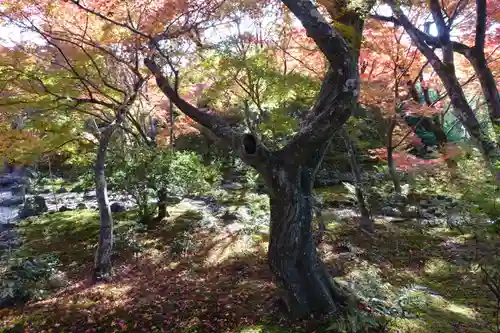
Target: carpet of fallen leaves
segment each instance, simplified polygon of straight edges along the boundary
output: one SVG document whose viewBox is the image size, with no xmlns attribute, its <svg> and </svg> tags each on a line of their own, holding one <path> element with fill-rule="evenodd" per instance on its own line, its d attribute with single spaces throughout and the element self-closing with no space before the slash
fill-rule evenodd
<svg viewBox="0 0 500 333">
<path fill-rule="evenodd" d="M 265 247 L 254 242 L 251 249 L 236 245 L 242 243 L 240 235 L 227 233 L 223 235 L 201 230 L 195 233 L 194 246 L 189 253 L 179 256 L 170 255 L 168 249 L 169 238 L 164 235 L 147 235 L 150 240 L 157 236 L 162 239 L 138 256 L 122 257 L 118 259 L 115 268 L 115 277 L 111 283 L 92 285 L 88 279 L 76 280 L 46 300 L 26 304 L 22 307 L 0 311 L 0 332 L 83 332 L 239 332 L 241 328 L 256 324 L 271 323 L 275 326 L 285 325 L 288 333 L 298 329 L 304 330 L 304 324 L 286 323 L 274 304 L 276 288 L 272 281 L 266 258 Z M 87 265 L 80 268 L 80 273 L 71 275 L 89 276 L 91 267 Z"/>
</svg>

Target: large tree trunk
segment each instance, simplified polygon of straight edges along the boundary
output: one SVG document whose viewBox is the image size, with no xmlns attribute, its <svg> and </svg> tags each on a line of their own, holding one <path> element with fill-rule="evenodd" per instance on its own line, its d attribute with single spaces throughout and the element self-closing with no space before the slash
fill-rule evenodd
<svg viewBox="0 0 500 333">
<path fill-rule="evenodd" d="M 347 300 L 346 294 L 342 288 L 332 280 L 318 256 L 314 242 L 312 229 L 313 213 L 313 196 L 312 192 L 314 173 L 307 167 L 289 167 L 281 165 L 275 167 L 273 171 L 274 177 L 272 192 L 270 197 L 271 209 L 271 218 L 270 239 L 268 257 L 270 268 L 278 283 L 285 292 L 285 301 L 291 316 L 298 318 L 313 314 L 320 314 L 338 312 Z"/>
<path fill-rule="evenodd" d="M 106 281 L 110 279 L 112 275 L 112 259 L 111 261 L 113 246 L 113 219 L 111 213 L 107 191 L 107 184 L 105 174 L 105 165 L 107 150 L 111 137 L 114 133 L 115 127 L 111 125 L 100 135 L 97 156 L 95 164 L 95 173 L 96 195 L 99 210 L 100 222 L 100 231 L 98 247 L 96 253 L 93 274 L 93 283 L 102 280 Z"/>
</svg>

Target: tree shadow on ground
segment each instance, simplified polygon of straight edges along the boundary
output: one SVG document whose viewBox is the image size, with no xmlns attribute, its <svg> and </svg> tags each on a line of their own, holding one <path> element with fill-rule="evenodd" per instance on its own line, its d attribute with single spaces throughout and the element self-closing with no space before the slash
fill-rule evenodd
<svg viewBox="0 0 500 333">
<path fill-rule="evenodd" d="M 437 299 L 418 311 L 423 318 L 419 321 L 406 321 L 413 324 L 420 323 L 412 328 L 405 327 L 401 332 L 487 332 L 495 320 L 496 304 L 480 275 L 472 269 L 476 248 L 470 245 L 462 245 L 466 249 L 462 253 L 449 250 L 448 243 L 453 242 L 464 243 L 463 236 L 459 231 L 447 228 L 422 225 L 421 221 L 409 220 L 397 223 L 377 222 L 377 233 L 373 237 L 360 232 L 352 224 L 336 223 L 330 227 L 331 238 L 336 244 L 332 247 L 324 246 L 322 250 L 326 253 L 327 262 L 337 265 L 343 273 L 351 272 L 362 261 L 367 262 L 370 266 L 378 268 L 384 281 L 390 283 L 393 288 L 403 288 L 413 286 L 424 287 L 427 293 Z M 337 247 L 340 241 L 347 241 L 348 246 Z"/>
<path fill-rule="evenodd" d="M 30 304 L 18 309 L 5 310 L 4 315 L 8 319 L 2 332 L 46 331 L 57 332 L 117 332 L 121 331 L 142 332 L 228 332 L 244 327 L 250 329 L 253 324 L 260 323 L 262 330 L 277 331 L 280 315 L 273 310 L 271 297 L 276 291 L 267 265 L 264 247 L 238 247 L 245 235 L 216 232 L 197 227 L 199 216 L 191 212 L 186 212 L 159 225 L 157 229 L 142 235 L 145 250 L 134 260 L 121 260 L 116 263 L 116 276 L 112 283 L 92 286 L 82 279 L 44 301 Z M 80 276 L 85 275 L 84 263 L 91 262 L 93 251 L 91 245 L 97 237 L 95 215 L 73 214 L 53 214 L 26 226 L 26 244 L 38 245 L 32 248 L 33 253 L 56 251 L 65 258 L 65 262 L 79 262 Z M 172 253 L 172 249 L 179 240 L 184 238 L 186 247 L 179 253 Z M 71 244 L 64 248 L 57 245 L 71 239 Z M 288 326 L 285 332 L 294 332 Z M 127 257 L 120 253 L 122 259 Z"/>
<path fill-rule="evenodd" d="M 265 237 L 226 232 L 200 227 L 200 213 L 184 212 L 159 223 L 156 229 L 140 234 L 143 252 L 134 257 L 122 249 L 115 264 L 117 277 L 110 283 L 92 286 L 81 278 L 49 299 L 16 309 L 5 310 L 0 313 L 5 319 L 2 332 L 67 332 L 242 332 L 321 332 L 319 322 L 289 322 L 282 317 L 273 303 L 276 289 L 267 265 Z M 409 222 L 398 224 L 377 224 L 377 233 L 373 238 L 358 232 L 354 225 L 343 223 L 330 228 L 331 236 L 320 249 L 329 268 L 337 267 L 347 273 L 362 259 L 381 269 L 384 279 L 396 287 L 412 284 L 424 285 L 439 293 L 442 297 L 429 298 L 429 302 L 418 313 L 421 319 L 397 319 L 392 325 L 402 333 L 461 332 L 484 332 L 485 320 L 474 311 L 472 295 L 491 305 L 477 279 L 454 264 L 450 255 L 441 245 L 449 239 L 457 237 L 456 233 L 446 229 L 420 227 Z M 77 262 L 74 277 L 88 275 L 85 266 L 91 264 L 93 249 L 91 245 L 97 240 L 95 213 L 87 215 L 67 212 L 53 215 L 43 220 L 32 222 L 26 238 L 34 252 L 58 251 L 65 263 Z M 117 217 L 117 224 L 129 228 L 128 216 Z M 346 240 L 352 245 L 348 251 L 338 244 Z M 180 251 L 172 251 L 178 242 Z"/>
</svg>

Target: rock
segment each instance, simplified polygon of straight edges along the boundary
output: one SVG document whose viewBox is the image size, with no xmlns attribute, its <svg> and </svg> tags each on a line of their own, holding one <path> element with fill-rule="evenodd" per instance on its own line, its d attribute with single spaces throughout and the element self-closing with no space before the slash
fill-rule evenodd
<svg viewBox="0 0 500 333">
<path fill-rule="evenodd" d="M 434 215 L 436 211 L 436 208 L 435 207 L 431 207 L 429 208 L 425 211 L 429 214 Z"/>
<path fill-rule="evenodd" d="M 406 217 L 415 218 L 420 216 L 421 215 L 418 207 L 416 206 L 408 206 L 407 208 L 406 206 L 405 215 Z"/>
<path fill-rule="evenodd" d="M 68 281 L 64 273 L 60 272 L 59 273 L 52 275 L 47 281 L 48 285 L 52 288 L 57 289 L 62 288 L 68 285 Z"/>
<path fill-rule="evenodd" d="M 223 184 L 222 183 L 221 188 L 228 190 L 239 190 L 243 189 L 244 186 L 242 184 L 236 182 Z"/>
<path fill-rule="evenodd" d="M 447 215 L 443 212 L 438 210 L 436 211 L 435 211 L 434 215 L 437 217 L 444 217 Z"/>
<path fill-rule="evenodd" d="M 429 201 L 425 200 L 420 200 L 420 202 L 419 203 L 422 208 L 426 208 L 430 207 L 430 205 Z"/>
<path fill-rule="evenodd" d="M 96 194 L 94 190 L 92 191 L 87 192 L 89 193 L 84 193 L 83 198 L 88 200 L 90 199 L 94 199 L 96 198 Z"/>
<path fill-rule="evenodd" d="M 87 205 L 84 203 L 79 203 L 76 207 L 76 209 L 81 210 L 87 209 Z"/>
<path fill-rule="evenodd" d="M 251 211 L 249 208 L 245 207 L 236 207 L 232 206 L 234 207 L 230 207 L 227 209 L 223 210 L 223 214 L 218 217 L 225 222 L 238 221 L 243 222 L 247 222 L 251 220 L 252 216 Z"/>
<path fill-rule="evenodd" d="M 404 204 L 406 200 L 406 197 L 403 195 L 395 193 L 391 193 L 388 198 L 389 203 L 399 205 Z"/>
<path fill-rule="evenodd" d="M 241 223 L 239 223 L 235 222 L 237 223 L 232 223 L 226 226 L 227 231 L 231 233 L 234 233 L 239 231 L 243 229 L 244 229 L 245 225 Z"/>
<path fill-rule="evenodd" d="M 36 216 L 48 211 L 48 208 L 45 200 L 44 197 L 40 196 L 35 196 L 27 199 L 25 203 L 18 213 L 18 217 L 22 219 L 33 216 Z"/>
<path fill-rule="evenodd" d="M 18 176 L 10 174 L 8 175 L 6 175 L 0 176 L 0 187 L 7 187 L 21 184 L 25 184 L 27 181 L 27 179 L 21 176 Z"/>
<path fill-rule="evenodd" d="M 397 217 L 401 217 L 402 215 L 401 211 L 397 208 L 389 206 L 386 206 L 381 209 L 381 212 L 383 215 Z"/>
<path fill-rule="evenodd" d="M 167 204 L 177 204 L 181 202 L 182 200 L 182 198 L 173 196 L 167 196 L 166 200 Z"/>
<path fill-rule="evenodd" d="M 60 188 L 55 192 L 59 194 L 66 193 L 69 191 L 63 187 Z"/>
<path fill-rule="evenodd" d="M 342 181 L 338 179 L 325 179 L 317 178 L 314 183 L 314 188 L 321 188 L 333 186 L 340 185 Z"/>
<path fill-rule="evenodd" d="M 116 202 L 115 202 L 111 204 L 110 209 L 112 213 L 116 213 L 123 212 L 126 210 L 125 206 L 120 203 Z"/>
<path fill-rule="evenodd" d="M 12 197 L 10 198 L 5 199 L 1 201 L 0 202 L 0 207 L 11 207 L 15 206 L 22 205 L 24 201 L 23 200 L 21 197 Z"/>
<path fill-rule="evenodd" d="M 227 222 L 239 220 L 239 218 L 236 212 L 231 212 L 227 211 L 220 217 L 223 221 Z"/>
<path fill-rule="evenodd" d="M 60 212 L 72 211 L 71 210 L 71 209 L 64 205 L 62 206 L 57 210 Z"/>
<path fill-rule="evenodd" d="M 12 186 L 10 190 L 12 195 L 15 196 L 22 196 L 26 191 L 24 186 L 22 185 L 18 185 L 16 186 Z"/>
</svg>

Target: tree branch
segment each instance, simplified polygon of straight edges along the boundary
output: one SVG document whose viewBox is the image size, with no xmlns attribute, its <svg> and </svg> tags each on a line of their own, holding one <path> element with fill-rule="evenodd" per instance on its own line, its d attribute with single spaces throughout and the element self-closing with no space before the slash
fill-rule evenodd
<svg viewBox="0 0 500 333">
<path fill-rule="evenodd" d="M 304 164 L 320 153 L 325 143 L 331 139 L 334 132 L 340 129 L 350 116 L 359 94 L 359 75 L 357 65 L 357 58 L 358 50 L 351 49 L 340 33 L 330 26 L 312 2 L 308 0 L 281 0 L 298 19 L 299 19 L 306 30 L 308 36 L 312 38 L 329 62 L 330 67 L 323 82 L 315 104 L 307 116 L 308 120 L 303 123 L 298 132 L 281 151 L 282 157 L 295 165 Z M 351 23 L 354 31 L 353 39 L 362 33 L 363 22 L 359 13 L 351 13 L 354 19 Z M 347 7 L 339 9 L 346 11 Z"/>
<path fill-rule="evenodd" d="M 307 36 L 312 38 L 323 53 L 327 58 L 332 66 L 341 66 L 347 62 L 349 62 L 351 53 L 347 43 L 338 31 L 331 27 L 312 2 L 308 0 L 281 0 L 285 5 L 300 21 L 306 30 Z"/>
<path fill-rule="evenodd" d="M 146 58 L 144 61 L 145 65 L 153 74 L 156 80 L 157 85 L 166 96 L 186 115 L 194 120 L 201 125 L 209 130 L 237 153 L 244 161 L 258 170 L 263 171 L 266 166 L 264 162 L 270 158 L 271 152 L 260 142 L 253 135 L 249 134 L 241 135 L 233 130 L 229 124 L 215 114 L 211 113 L 205 112 L 194 106 L 179 96 L 178 92 L 172 88 L 167 79 L 163 74 L 160 68 L 153 60 Z"/>
<path fill-rule="evenodd" d="M 487 18 L 486 9 L 487 7 L 486 0 L 476 0 L 476 28 L 475 43 L 474 48 L 480 52 L 484 52 L 485 43 L 486 27 L 486 22 Z"/>
</svg>

